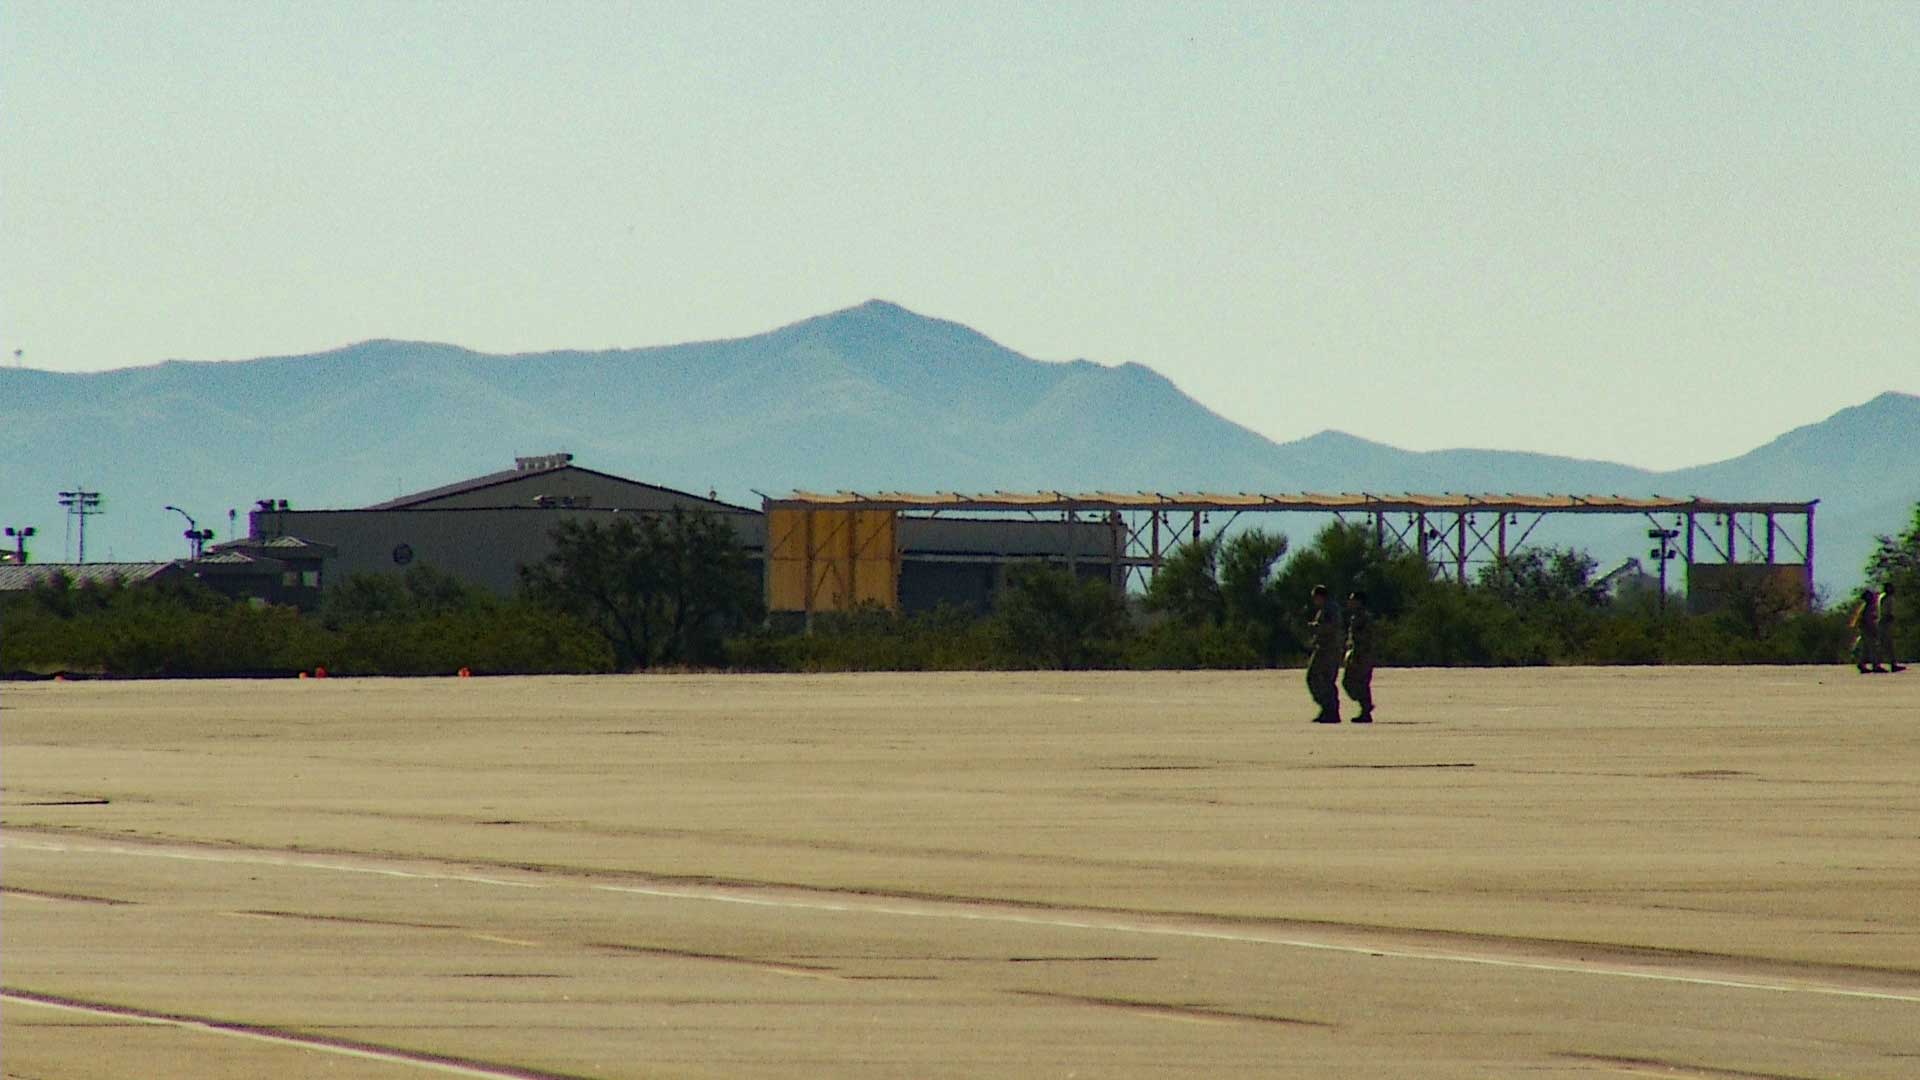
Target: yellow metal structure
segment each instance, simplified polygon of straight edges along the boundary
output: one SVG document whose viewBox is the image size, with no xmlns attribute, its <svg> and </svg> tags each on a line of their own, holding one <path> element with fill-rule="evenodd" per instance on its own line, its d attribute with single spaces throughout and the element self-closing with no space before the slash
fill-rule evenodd
<svg viewBox="0 0 1920 1080">
<path fill-rule="evenodd" d="M 898 610 L 899 555 L 897 510 L 828 508 L 824 509 L 772 509 L 768 514 L 767 602 L 769 611 L 814 613 L 849 610 L 863 604 Z"/>
</svg>

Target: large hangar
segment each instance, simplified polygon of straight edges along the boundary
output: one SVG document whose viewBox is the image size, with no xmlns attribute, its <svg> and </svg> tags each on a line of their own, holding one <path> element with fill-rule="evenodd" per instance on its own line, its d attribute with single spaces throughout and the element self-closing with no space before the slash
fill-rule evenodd
<svg viewBox="0 0 1920 1080">
<path fill-rule="evenodd" d="M 297 509 L 280 500 L 262 500 L 249 515 L 249 540 L 258 543 L 293 537 L 332 551 L 318 577 L 322 590 L 355 575 L 399 572 L 423 564 L 503 596 L 517 588 L 519 566 L 540 561 L 551 551 L 550 533 L 561 519 L 605 521 L 621 514 L 657 514 L 677 508 L 705 510 L 726 520 L 764 573 L 770 517 L 760 510 L 582 467 L 565 453 L 516 458 L 511 468 L 353 509 Z M 1074 522 L 901 516 L 889 528 L 887 550 L 869 553 L 890 565 L 891 590 L 881 590 L 875 577 L 857 598 L 910 611 L 929 610 L 943 603 L 975 610 L 986 610 L 1011 565 L 1035 560 L 1058 564 L 1086 577 L 1117 581 L 1118 524 L 1104 519 Z"/>
</svg>

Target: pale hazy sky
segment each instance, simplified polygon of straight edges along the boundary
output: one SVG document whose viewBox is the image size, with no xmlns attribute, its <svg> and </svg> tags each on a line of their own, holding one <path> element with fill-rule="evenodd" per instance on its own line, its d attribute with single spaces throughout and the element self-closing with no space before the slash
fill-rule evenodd
<svg viewBox="0 0 1920 1080">
<path fill-rule="evenodd" d="M 1035 357 L 1147 363 L 1226 416 L 1282 441 L 1331 426 L 1412 448 L 1475 445 L 1569 453 L 1663 467 L 1717 460 L 1887 389 L 1920 391 L 1920 4 L 938 4 L 53 2 L 10 0 L 0 7 L 0 348 L 32 367 L 73 370 L 311 351 L 372 337 L 424 338 L 495 351 L 644 345 L 744 335 L 877 296 L 968 325 Z"/>
</svg>

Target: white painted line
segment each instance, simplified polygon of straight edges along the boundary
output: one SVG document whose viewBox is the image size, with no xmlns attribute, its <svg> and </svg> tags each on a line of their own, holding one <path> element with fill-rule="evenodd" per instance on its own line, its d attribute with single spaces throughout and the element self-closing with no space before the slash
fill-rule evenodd
<svg viewBox="0 0 1920 1080">
<path fill-rule="evenodd" d="M 210 1021 L 152 1013 L 129 1008 L 93 1004 L 64 999 L 54 1000 L 35 994 L 0 989 L 0 999 L 12 1004 L 183 1029 L 202 1034 L 249 1040 L 354 1058 L 406 1066 L 447 1075 L 494 1080 L 535 1080 L 556 1075 L 509 1067 L 497 1067 L 437 1059 L 432 1056 L 253 1028 Z"/>
<path fill-rule="evenodd" d="M 57 844 L 0 838 L 0 846 L 43 851 L 101 854 L 299 868 L 423 880 L 443 880 L 517 888 L 546 888 L 567 884 L 596 891 L 767 908 L 930 919 L 943 919 L 1252 944 L 1391 959 L 1464 964 L 1515 970 L 1599 976 L 1739 990 L 1805 994 L 1920 1005 L 1920 994 L 1864 989 L 1820 983 L 1720 977 L 1601 962 L 1567 962 L 1431 949 L 1381 946 L 1111 918 L 1092 914 L 1079 917 L 1051 916 L 951 902 L 929 901 L 833 900 L 770 894 L 779 890 L 768 887 L 751 896 L 744 887 L 729 888 L 667 885 L 647 886 L 520 881 L 460 873 L 436 873 L 238 853 L 205 854 L 172 849 Z"/>
<path fill-rule="evenodd" d="M 102 854 L 226 864 L 274 866 L 372 875 L 406 879 L 453 881 L 514 888 L 538 889 L 549 887 L 547 882 L 511 880 L 464 873 L 441 873 L 347 864 L 291 857 L 238 853 L 192 852 L 169 848 L 145 848 L 110 846 L 72 845 L 0 839 L 0 846 L 39 851 Z"/>
<path fill-rule="evenodd" d="M 749 897 L 696 889 L 603 885 L 591 885 L 592 889 L 665 898 L 694 899 L 746 905 L 850 913 L 981 921 L 1081 930 L 1257 944 L 1383 958 L 1445 962 L 1556 973 L 1597 975 L 1734 989 L 1789 993 L 1802 993 L 1920 1004 L 1920 995 L 1866 990 L 1812 983 L 1773 982 L 1682 974 L 1592 962 L 1579 964 L 1450 952 L 1319 941 L 1259 934 L 1103 919 L 1070 919 L 968 909 L 931 903 L 913 908 L 890 905 Z"/>
</svg>

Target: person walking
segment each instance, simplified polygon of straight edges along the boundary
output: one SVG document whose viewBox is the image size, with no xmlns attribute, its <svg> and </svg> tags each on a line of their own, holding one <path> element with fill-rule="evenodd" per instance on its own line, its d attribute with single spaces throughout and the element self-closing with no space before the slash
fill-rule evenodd
<svg viewBox="0 0 1920 1080">
<path fill-rule="evenodd" d="M 1336 724 L 1340 722 L 1337 678 L 1341 657 L 1342 636 L 1339 616 L 1329 601 L 1329 591 L 1325 585 L 1316 584 L 1311 593 L 1313 612 L 1308 627 L 1312 649 L 1308 661 L 1306 680 L 1309 691 L 1320 710 L 1312 722 Z"/>
<path fill-rule="evenodd" d="M 1878 624 L 1877 658 L 1887 666 L 1889 671 L 1897 673 L 1905 670 L 1906 666 L 1899 663 L 1894 640 L 1894 620 L 1893 587 L 1890 581 L 1880 591 L 1877 610 Z"/>
<path fill-rule="evenodd" d="M 1863 591 L 1863 599 L 1855 614 L 1855 620 L 1859 633 L 1856 648 L 1856 668 L 1861 673 L 1886 673 L 1887 669 L 1880 665 L 1879 651 L 1880 637 L 1878 614 L 1880 595 L 1870 586 Z"/>
<path fill-rule="evenodd" d="M 1342 685 L 1348 695 L 1362 710 L 1352 719 L 1353 723 L 1370 723 L 1373 719 L 1373 701 L 1371 693 L 1371 681 L 1374 664 L 1375 632 L 1372 618 L 1366 607 L 1366 597 L 1363 591 L 1355 590 L 1349 593 L 1346 613 L 1346 648 Z"/>
</svg>

